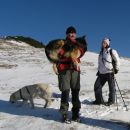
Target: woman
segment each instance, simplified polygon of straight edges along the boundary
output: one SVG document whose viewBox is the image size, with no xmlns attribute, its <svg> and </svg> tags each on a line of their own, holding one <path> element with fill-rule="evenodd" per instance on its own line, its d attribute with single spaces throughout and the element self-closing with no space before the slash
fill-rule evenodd
<svg viewBox="0 0 130 130">
<path fill-rule="evenodd" d="M 95 97 L 96 100 L 92 103 L 97 105 L 104 104 L 104 101 L 102 95 L 102 88 L 106 82 L 108 82 L 109 88 L 109 97 L 108 102 L 104 105 L 111 105 L 115 103 L 115 85 L 114 74 L 117 74 L 119 70 L 120 62 L 120 61 L 117 51 L 110 48 L 110 39 L 108 38 L 104 38 L 102 41 L 102 47 L 99 55 L 98 62 L 98 71 L 97 76 L 98 76 L 95 83 L 94 87 Z M 113 68 L 112 62 L 112 58 L 115 62 L 115 67 Z"/>
</svg>

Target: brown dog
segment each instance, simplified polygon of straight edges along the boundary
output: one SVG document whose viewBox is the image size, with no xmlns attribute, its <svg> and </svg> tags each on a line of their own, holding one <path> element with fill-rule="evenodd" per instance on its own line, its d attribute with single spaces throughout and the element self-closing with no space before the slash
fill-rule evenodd
<svg viewBox="0 0 130 130">
<path fill-rule="evenodd" d="M 54 63 L 63 62 L 59 60 L 61 59 L 60 58 L 59 53 L 61 50 L 62 48 L 64 51 L 65 52 L 63 56 L 67 58 L 77 59 L 80 55 L 80 52 L 79 47 L 83 48 L 85 52 L 87 49 L 87 44 L 85 38 L 85 36 L 82 37 L 76 39 L 76 44 L 74 45 L 70 44 L 66 44 L 66 40 L 61 39 L 53 40 L 49 42 L 45 49 L 45 52 L 47 57 L 50 62 Z"/>
</svg>

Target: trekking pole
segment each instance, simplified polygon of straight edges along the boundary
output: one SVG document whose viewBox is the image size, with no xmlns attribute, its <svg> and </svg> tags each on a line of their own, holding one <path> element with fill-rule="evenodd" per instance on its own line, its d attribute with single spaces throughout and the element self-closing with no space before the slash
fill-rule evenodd
<svg viewBox="0 0 130 130">
<path fill-rule="evenodd" d="M 121 91 L 117 82 L 116 78 L 114 77 L 116 84 L 117 87 L 120 93 L 122 100 L 124 104 L 124 107 L 126 107 L 126 111 L 128 111 L 128 109 L 123 97 L 121 93 Z"/>
<path fill-rule="evenodd" d="M 115 87 L 116 100 L 117 110 L 118 112 L 118 105 L 117 96 L 117 92 Z"/>
</svg>

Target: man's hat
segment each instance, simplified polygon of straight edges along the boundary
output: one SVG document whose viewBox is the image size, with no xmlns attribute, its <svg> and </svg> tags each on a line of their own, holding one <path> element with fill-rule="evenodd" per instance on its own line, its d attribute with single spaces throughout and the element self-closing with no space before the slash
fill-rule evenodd
<svg viewBox="0 0 130 130">
<path fill-rule="evenodd" d="M 76 33 L 76 29 L 72 26 L 71 26 L 67 28 L 66 33 L 67 34 L 72 33 Z"/>
</svg>

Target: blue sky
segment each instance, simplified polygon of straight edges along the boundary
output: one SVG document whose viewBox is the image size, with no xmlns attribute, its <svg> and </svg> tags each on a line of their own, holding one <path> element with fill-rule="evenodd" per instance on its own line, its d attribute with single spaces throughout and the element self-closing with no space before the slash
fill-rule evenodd
<svg viewBox="0 0 130 130">
<path fill-rule="evenodd" d="M 128 0 L 0 0 L 0 36 L 17 35 L 22 35 L 27 37 L 31 37 L 44 43 L 48 43 L 51 40 L 59 38 L 65 38 L 65 31 L 68 26 L 73 25 L 77 30 L 77 36 L 86 35 L 86 39 L 88 42 L 88 47 L 89 51 L 99 52 L 102 39 L 105 37 L 111 38 L 111 47 L 117 50 L 120 56 L 130 57 L 130 1 Z"/>
</svg>

